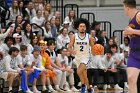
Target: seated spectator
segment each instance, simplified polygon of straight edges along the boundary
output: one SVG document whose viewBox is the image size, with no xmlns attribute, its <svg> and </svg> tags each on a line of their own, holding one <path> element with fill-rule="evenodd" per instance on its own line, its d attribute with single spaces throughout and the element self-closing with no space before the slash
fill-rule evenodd
<svg viewBox="0 0 140 93">
<path fill-rule="evenodd" d="M 110 50 L 110 46 L 116 43 L 114 41 L 112 38 L 110 38 L 107 43 L 104 47 L 104 55 L 109 48 Z"/>
<path fill-rule="evenodd" d="M 53 71 L 54 67 L 56 69 L 62 70 L 62 68 L 61 68 L 52 62 L 49 56 L 45 51 L 46 51 L 46 42 L 41 40 L 38 45 L 39 45 L 41 51 L 40 52 L 40 53 L 42 57 L 42 64 L 44 67 L 45 68 L 49 71 L 48 72 L 46 76 L 47 76 L 48 80 L 47 84 L 48 82 L 48 87 L 50 92 L 53 92 L 54 90 L 51 85 L 50 83 L 50 79 L 52 79 L 53 83 L 54 83 L 55 87 L 56 90 L 60 90 L 59 87 L 55 72 Z"/>
<path fill-rule="evenodd" d="M 123 53 L 125 49 L 129 48 L 129 44 L 130 40 L 129 37 L 124 37 L 124 43 L 120 45 L 120 53 Z"/>
<path fill-rule="evenodd" d="M 34 69 L 31 68 L 31 65 L 29 55 L 27 55 L 27 46 L 25 45 L 21 45 L 20 48 L 20 53 L 17 57 L 17 64 L 20 69 L 23 69 L 27 71 L 27 76 L 29 79 L 29 75 L 34 72 Z M 34 78 L 33 85 L 32 86 L 33 92 L 37 93 L 41 93 L 41 92 L 37 90 L 36 86 L 36 82 L 37 80 L 36 79 L 38 78 Z"/>
<path fill-rule="evenodd" d="M 118 90 L 123 90 L 123 88 L 119 87 L 118 82 L 119 84 L 119 74 L 116 68 L 115 67 L 114 61 L 115 63 L 115 61 L 112 56 L 112 52 L 110 48 L 108 51 L 107 50 L 105 55 L 101 60 L 102 63 L 105 68 L 104 72 L 105 72 L 104 76 L 105 74 L 105 83 L 106 83 L 103 88 L 105 89 L 110 88 L 109 81 L 109 77 L 112 76 L 113 76 L 114 82 L 114 86 L 115 84 L 114 89 L 116 90 L 120 89 Z"/>
<path fill-rule="evenodd" d="M 111 46 L 111 50 L 113 54 L 112 55 L 113 60 L 114 58 L 114 63 L 116 70 L 117 68 L 117 72 L 119 72 L 122 76 L 123 77 L 122 80 L 124 84 L 124 88 L 127 89 L 128 89 L 127 78 L 127 74 L 126 69 L 123 69 L 125 68 L 121 66 L 124 65 L 124 62 L 122 63 L 120 55 L 121 54 L 117 52 L 118 48 L 119 47 L 115 44 L 114 44 L 112 45 Z"/>
<path fill-rule="evenodd" d="M 22 37 L 21 39 L 22 36 L 17 33 L 14 33 L 13 35 L 14 41 L 14 45 L 12 45 L 20 50 L 20 46 L 22 41 Z"/>
<path fill-rule="evenodd" d="M 93 55 L 92 53 L 91 58 L 89 62 L 87 72 L 87 76 L 89 81 L 90 87 L 93 87 L 96 92 L 98 89 L 97 85 L 99 80 L 98 80 L 100 73 L 104 74 L 104 70 L 105 68 L 101 62 L 102 56 L 103 58 L 104 50 L 104 49 L 102 45 L 96 44 L 95 44 L 93 48 Z M 99 48 L 101 50 L 98 50 Z M 96 49 L 97 47 L 98 49 Z"/>
<path fill-rule="evenodd" d="M 14 41 L 13 37 L 6 37 L 4 41 L 5 42 L 1 44 L 0 47 L 1 50 L 4 54 L 4 56 L 8 55 L 9 50 L 13 45 Z"/>
<path fill-rule="evenodd" d="M 8 85 L 9 89 L 8 88 L 8 93 L 13 93 L 12 85 L 13 85 L 14 76 L 14 72 L 7 72 L 5 69 L 5 63 L 4 59 L 4 55 L 0 50 L 0 78 L 5 79 L 3 80 L 8 81 Z"/>
<path fill-rule="evenodd" d="M 14 30 L 13 34 L 18 33 L 20 36 L 22 32 L 22 27 L 20 25 L 16 25 Z"/>
<path fill-rule="evenodd" d="M 13 33 L 13 28 L 9 27 L 6 31 L 5 29 L 5 32 L 0 34 L 0 43 L 4 43 L 2 42 L 9 34 Z"/>
<path fill-rule="evenodd" d="M 59 55 L 58 53 L 58 58 L 61 64 L 62 65 L 60 67 L 64 68 L 64 72 L 63 70 L 60 86 L 60 88 L 66 91 L 71 91 L 68 84 L 66 80 L 66 77 L 68 74 L 69 78 L 70 84 L 74 84 L 73 70 L 74 69 L 71 69 L 68 65 L 67 51 L 67 48 L 66 47 L 62 47 L 60 53 Z"/>
<path fill-rule="evenodd" d="M 28 73 L 24 72 L 25 74 L 25 76 L 22 76 L 22 74 L 23 74 L 21 69 L 18 67 L 17 62 L 17 56 L 19 52 L 19 50 L 15 47 L 11 47 L 9 50 L 9 55 L 6 56 L 4 60 L 5 60 L 5 67 L 7 72 L 13 72 L 15 75 L 15 77 L 18 77 L 20 82 L 19 91 L 23 91 L 29 93 L 34 93 L 32 92 L 31 92 L 27 85 L 26 80 L 27 82 L 27 75 L 26 74 Z M 20 78 L 24 78 L 24 80 L 21 79 L 20 81 Z M 25 83 L 25 87 L 24 85 Z"/>
<path fill-rule="evenodd" d="M 56 45 L 55 42 L 56 41 L 51 40 L 50 39 L 47 43 L 48 50 L 47 48 L 46 52 L 49 56 L 51 59 L 52 63 L 56 64 L 57 66 L 61 67 L 61 65 L 58 59 L 58 56 L 56 51 L 54 50 Z M 56 75 L 58 82 L 59 87 L 60 86 L 61 76 L 62 78 L 62 73 L 63 69 L 62 71 L 56 68 L 53 69 L 53 70 L 56 74 Z"/>
<path fill-rule="evenodd" d="M 46 79 L 47 69 L 44 68 L 42 64 L 42 58 L 40 54 L 40 48 L 38 46 L 34 46 L 33 53 L 29 55 L 31 64 L 31 66 L 34 70 L 35 69 L 42 71 L 39 73 L 39 75 L 41 78 L 42 88 L 42 92 L 46 92 L 45 93 L 47 92 L 46 84 L 47 78 Z M 34 82 L 36 82 L 35 80 Z M 35 85 L 34 83 L 33 85 Z"/>
<path fill-rule="evenodd" d="M 69 79 L 69 83 L 70 87 L 73 92 L 77 92 L 80 91 L 76 89 L 74 85 L 75 85 L 74 74 L 74 72 L 71 74 L 67 74 L 67 76 Z M 74 71 L 74 64 L 75 66 L 76 67 L 75 63 L 73 62 L 75 62 L 74 58 L 76 57 L 72 56 L 72 54 L 68 51 L 67 51 L 68 65 L 69 69 L 72 69 Z M 72 82 L 72 80 L 73 80 L 73 81 Z"/>
</svg>

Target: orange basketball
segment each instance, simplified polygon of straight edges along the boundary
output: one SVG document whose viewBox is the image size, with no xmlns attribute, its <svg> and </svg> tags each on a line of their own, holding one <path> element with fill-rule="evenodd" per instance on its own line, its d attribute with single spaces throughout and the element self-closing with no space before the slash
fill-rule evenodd
<svg viewBox="0 0 140 93">
<path fill-rule="evenodd" d="M 100 44 L 95 44 L 92 48 L 92 54 L 95 55 L 102 55 L 104 52 L 104 47 Z"/>
</svg>

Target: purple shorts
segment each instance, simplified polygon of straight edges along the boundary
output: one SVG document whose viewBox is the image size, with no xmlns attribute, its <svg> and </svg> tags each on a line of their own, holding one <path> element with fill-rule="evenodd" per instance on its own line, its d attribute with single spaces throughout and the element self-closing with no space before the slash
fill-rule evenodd
<svg viewBox="0 0 140 93">
<path fill-rule="evenodd" d="M 140 69 L 140 51 L 134 51 L 136 52 L 130 51 L 129 57 L 128 58 L 127 67 L 134 67 Z"/>
</svg>

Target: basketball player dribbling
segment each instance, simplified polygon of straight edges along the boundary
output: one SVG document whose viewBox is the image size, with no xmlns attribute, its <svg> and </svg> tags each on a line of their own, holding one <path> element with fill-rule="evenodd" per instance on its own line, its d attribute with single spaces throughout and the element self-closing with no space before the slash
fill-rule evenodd
<svg viewBox="0 0 140 93">
<path fill-rule="evenodd" d="M 70 42 L 68 48 L 69 51 L 73 51 L 73 52 L 75 55 L 76 64 L 77 68 L 77 73 L 79 77 L 82 84 L 81 91 L 81 93 L 85 93 L 86 89 L 86 85 L 87 87 L 88 93 L 93 93 L 92 87 L 91 89 L 90 87 L 87 76 L 87 65 L 89 60 L 90 54 L 90 46 L 93 46 L 94 44 L 94 39 L 87 34 L 86 31 L 89 27 L 89 23 L 86 19 L 80 18 L 81 19 L 77 19 L 74 23 L 75 30 L 76 28 L 78 32 L 76 33 L 72 36 L 71 35 Z"/>
<path fill-rule="evenodd" d="M 140 41 L 139 43 L 140 39 L 140 14 L 139 10 L 136 9 L 136 1 L 134 0 L 124 0 L 124 10 L 126 15 L 130 17 L 130 19 L 128 27 L 127 26 L 123 32 L 123 33 L 125 36 L 129 36 L 130 37 L 130 41 L 129 48 L 130 46 L 130 51 L 127 64 L 128 81 L 129 87 L 129 93 L 138 93 L 137 90 L 137 81 L 140 71 Z"/>
</svg>

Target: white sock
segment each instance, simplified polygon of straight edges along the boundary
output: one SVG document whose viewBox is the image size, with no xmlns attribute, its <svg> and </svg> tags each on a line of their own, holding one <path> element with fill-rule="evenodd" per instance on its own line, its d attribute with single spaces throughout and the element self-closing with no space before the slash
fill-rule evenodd
<svg viewBox="0 0 140 93">
<path fill-rule="evenodd" d="M 59 89 L 59 85 L 55 85 L 56 90 Z"/>
<path fill-rule="evenodd" d="M 92 85 L 89 86 L 92 87 Z"/>
<path fill-rule="evenodd" d="M 21 86 L 19 86 L 19 92 L 21 90 Z"/>
<path fill-rule="evenodd" d="M 94 86 L 94 88 L 96 87 L 98 86 Z"/>
<path fill-rule="evenodd" d="M 50 89 L 52 89 L 52 86 L 50 85 L 47 87 Z"/>
<path fill-rule="evenodd" d="M 124 84 L 127 88 L 128 86 L 127 82 L 124 82 Z"/>
<path fill-rule="evenodd" d="M 9 91 L 13 90 L 12 89 L 12 87 L 9 87 Z"/>
<path fill-rule="evenodd" d="M 42 86 L 42 90 L 45 91 L 43 90 L 47 90 L 46 87 L 47 86 Z"/>
</svg>

